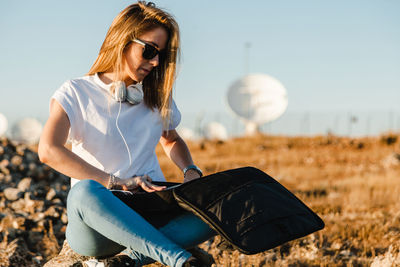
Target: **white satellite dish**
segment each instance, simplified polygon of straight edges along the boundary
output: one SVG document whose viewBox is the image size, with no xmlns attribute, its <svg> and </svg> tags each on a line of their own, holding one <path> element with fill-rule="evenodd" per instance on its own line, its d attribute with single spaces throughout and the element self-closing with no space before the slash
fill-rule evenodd
<svg viewBox="0 0 400 267">
<path fill-rule="evenodd" d="M 0 136 L 2 136 L 6 133 L 8 126 L 8 121 L 6 117 L 6 116 L 1 113 L 0 114 Z"/>
<path fill-rule="evenodd" d="M 282 115 L 286 109 L 288 104 L 287 92 L 283 85 L 276 79 L 266 74 L 249 74 L 234 82 L 229 88 L 227 94 L 227 99 L 229 106 L 233 112 L 243 120 L 246 124 L 246 134 L 253 134 L 258 131 L 260 125 L 273 121 Z"/>
<path fill-rule="evenodd" d="M 185 140 L 190 140 L 192 141 L 197 139 L 196 135 L 195 135 L 194 131 L 189 128 L 185 127 L 178 127 L 177 130 L 178 134 Z"/>
<path fill-rule="evenodd" d="M 226 128 L 221 123 L 215 122 L 210 122 L 205 126 L 203 130 L 205 138 L 211 140 L 219 140 L 223 141 L 228 139 L 228 136 Z"/>
<path fill-rule="evenodd" d="M 39 140 L 42 130 L 42 124 L 37 120 L 33 118 L 24 118 L 13 125 L 11 132 L 13 140 L 27 144 L 36 144 Z"/>
</svg>

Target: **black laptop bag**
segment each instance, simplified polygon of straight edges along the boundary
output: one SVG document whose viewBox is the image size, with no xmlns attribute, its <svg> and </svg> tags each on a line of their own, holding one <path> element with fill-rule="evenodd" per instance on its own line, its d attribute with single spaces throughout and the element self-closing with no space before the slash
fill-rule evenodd
<svg viewBox="0 0 400 267">
<path fill-rule="evenodd" d="M 245 254 L 253 254 L 265 251 L 280 245 L 288 241 L 302 237 L 324 228 L 324 223 L 316 214 L 294 195 L 279 183 L 267 174 L 253 167 L 245 167 L 225 171 L 206 176 L 183 184 L 166 184 L 171 186 L 163 191 L 148 193 L 141 193 L 132 197 L 128 197 L 124 202 L 137 211 L 156 227 L 164 224 L 175 216 L 183 213 L 183 209 L 197 215 L 212 228 L 223 238 L 224 243 L 219 247 L 229 249 L 234 248 Z M 160 223 L 160 213 L 165 220 Z"/>
</svg>

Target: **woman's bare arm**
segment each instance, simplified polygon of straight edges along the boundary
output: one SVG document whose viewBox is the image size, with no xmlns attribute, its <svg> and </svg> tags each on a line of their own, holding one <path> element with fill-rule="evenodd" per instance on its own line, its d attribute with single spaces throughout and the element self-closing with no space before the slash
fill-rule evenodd
<svg viewBox="0 0 400 267">
<path fill-rule="evenodd" d="M 189 149 L 184 141 L 175 130 L 171 130 L 163 133 L 160 139 L 160 143 L 168 157 L 182 170 L 189 165 L 193 165 L 193 161 Z M 195 179 L 200 177 L 199 173 L 194 170 L 190 169 L 186 173 L 184 181 L 185 182 Z"/>
<path fill-rule="evenodd" d="M 65 145 L 70 127 L 70 123 L 67 115 L 64 110 L 58 102 L 54 100 L 52 100 L 50 108 L 50 115 L 48 120 L 46 123 L 40 139 L 38 152 L 40 160 L 54 169 L 70 177 L 73 177 L 80 180 L 85 179 L 91 179 L 97 181 L 107 188 L 110 178 L 109 174 L 94 167 L 66 148 Z M 126 179 L 115 177 L 114 185 L 118 185 L 124 190 L 130 190 L 140 186 L 146 191 L 150 192 L 162 190 L 166 187 L 162 186 L 156 186 L 151 183 L 151 178 L 146 175 L 142 176 L 136 176 Z"/>
<path fill-rule="evenodd" d="M 45 125 L 40 139 L 38 151 L 39 157 L 42 162 L 46 164 L 69 177 L 73 177 L 77 179 L 92 179 L 107 187 L 110 175 L 94 167 L 69 150 L 64 146 L 67 140 L 70 124 L 67 114 L 59 103 L 53 99 L 50 106 L 50 115 L 48 120 Z"/>
</svg>

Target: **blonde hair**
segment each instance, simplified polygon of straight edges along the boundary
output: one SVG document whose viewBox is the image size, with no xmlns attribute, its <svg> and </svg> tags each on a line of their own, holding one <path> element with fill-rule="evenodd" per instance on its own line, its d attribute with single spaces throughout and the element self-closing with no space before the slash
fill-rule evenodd
<svg viewBox="0 0 400 267">
<path fill-rule="evenodd" d="M 170 117 L 172 101 L 172 91 L 176 76 L 176 65 L 179 57 L 180 49 L 179 27 L 175 20 L 171 15 L 157 7 L 151 2 L 140 1 L 129 6 L 119 13 L 113 21 L 107 33 L 98 55 L 87 75 L 92 75 L 96 73 L 110 72 L 114 72 L 116 81 L 122 80 L 123 76 L 124 51 L 134 38 L 138 38 L 141 35 L 156 28 L 161 27 L 165 29 L 168 35 L 167 43 L 165 49 L 166 57 L 159 57 L 159 65 L 150 72 L 143 80 L 144 101 L 146 105 L 152 109 L 157 108 L 162 118 L 164 129 L 168 129 L 170 121 Z"/>
</svg>

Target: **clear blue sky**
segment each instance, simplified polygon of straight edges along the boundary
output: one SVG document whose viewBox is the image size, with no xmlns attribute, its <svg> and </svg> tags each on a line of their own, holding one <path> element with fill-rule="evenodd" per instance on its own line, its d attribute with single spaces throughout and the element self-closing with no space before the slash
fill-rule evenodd
<svg viewBox="0 0 400 267">
<path fill-rule="evenodd" d="M 163 0 L 154 2 L 172 13 L 180 24 L 183 55 L 176 87 L 175 99 L 184 117 L 183 123 L 190 123 L 200 111 L 209 114 L 222 114 L 227 112 L 225 97 L 226 91 L 231 83 L 245 74 L 245 42 L 251 42 L 249 71 L 268 74 L 280 80 L 288 90 L 289 106 L 285 115 L 306 112 L 346 112 L 393 111 L 395 115 L 400 114 L 400 1 L 392 0 L 335 1 L 303 0 L 264 1 L 260 0 L 248 1 L 201 1 Z M 65 80 L 84 75 L 94 61 L 110 24 L 117 13 L 133 2 L 115 0 L 111 1 L 87 0 L 82 1 L 26 0 L 17 1 L 1 0 L 0 5 L 0 111 L 12 121 L 30 115 L 44 121 L 48 114 L 48 104 L 50 96 Z"/>
</svg>

